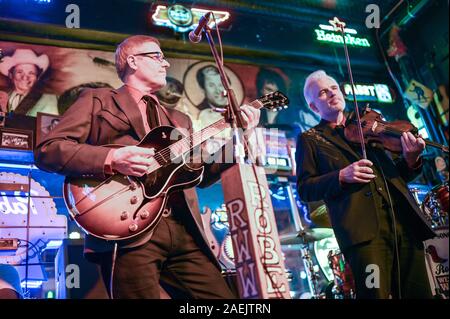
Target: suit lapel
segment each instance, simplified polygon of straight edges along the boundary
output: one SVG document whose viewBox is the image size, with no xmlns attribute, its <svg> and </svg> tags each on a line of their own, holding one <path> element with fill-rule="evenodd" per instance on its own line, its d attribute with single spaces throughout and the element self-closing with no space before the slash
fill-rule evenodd
<svg viewBox="0 0 450 319">
<path fill-rule="evenodd" d="M 322 136 L 330 142 L 342 149 L 353 155 L 355 157 L 359 159 L 362 157 L 357 153 L 340 137 L 338 133 L 327 125 L 326 122 L 322 121 L 316 126 L 316 130 L 320 132 Z"/>
<path fill-rule="evenodd" d="M 136 103 L 128 92 L 125 86 L 124 86 L 114 91 L 113 98 L 119 107 L 127 117 L 138 136 L 141 140 L 146 134 L 145 129 L 141 113 L 140 112 Z"/>
<path fill-rule="evenodd" d="M 169 112 L 169 110 L 164 107 L 165 106 L 159 105 L 160 109 L 165 115 L 170 125 L 175 126 L 173 127 L 181 128 L 181 127 L 177 121 L 175 119 L 175 114 L 172 113 L 174 112 Z"/>
</svg>

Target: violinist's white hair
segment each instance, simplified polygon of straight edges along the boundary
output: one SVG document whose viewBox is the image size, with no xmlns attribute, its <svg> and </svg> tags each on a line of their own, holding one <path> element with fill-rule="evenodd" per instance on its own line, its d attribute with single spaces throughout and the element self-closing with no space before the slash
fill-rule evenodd
<svg viewBox="0 0 450 319">
<path fill-rule="evenodd" d="M 311 84 L 316 81 L 323 78 L 329 78 L 336 82 L 337 83 L 335 79 L 330 76 L 323 70 L 319 70 L 312 73 L 306 78 L 303 90 L 304 97 L 308 105 L 308 107 L 310 103 L 313 99 L 311 95 L 310 88 Z"/>
</svg>

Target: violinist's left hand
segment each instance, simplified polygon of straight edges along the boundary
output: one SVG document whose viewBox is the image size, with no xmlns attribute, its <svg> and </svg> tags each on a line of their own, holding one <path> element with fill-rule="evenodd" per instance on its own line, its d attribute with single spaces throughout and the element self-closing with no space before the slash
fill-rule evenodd
<svg viewBox="0 0 450 319">
<path fill-rule="evenodd" d="M 426 145 L 424 140 L 420 136 L 416 138 L 412 133 L 408 132 L 404 132 L 401 137 L 401 140 L 403 155 L 407 163 L 410 168 L 416 168 L 419 160 L 420 156 L 425 148 Z"/>
</svg>

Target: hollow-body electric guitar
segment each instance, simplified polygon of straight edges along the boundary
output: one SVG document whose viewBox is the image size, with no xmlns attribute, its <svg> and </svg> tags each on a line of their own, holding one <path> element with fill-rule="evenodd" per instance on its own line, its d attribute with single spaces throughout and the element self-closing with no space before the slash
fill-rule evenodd
<svg viewBox="0 0 450 319">
<path fill-rule="evenodd" d="M 151 130 L 140 142 L 137 146 L 155 149 L 152 163 L 145 174 L 141 177 L 133 177 L 120 174 L 116 174 L 103 179 L 68 177 L 64 180 L 63 196 L 71 216 L 86 233 L 102 239 L 115 241 L 129 239 L 152 229 L 157 225 L 163 213 L 169 194 L 175 191 L 195 186 L 201 182 L 204 169 L 202 165 L 192 165 L 191 155 L 194 148 L 230 127 L 224 118 L 197 132 L 188 136 L 172 126 L 161 126 Z M 278 91 L 264 96 L 250 103 L 253 107 L 274 110 L 286 107 L 288 103 L 288 98 Z M 125 147 L 122 145 L 106 145 L 112 148 Z"/>
</svg>

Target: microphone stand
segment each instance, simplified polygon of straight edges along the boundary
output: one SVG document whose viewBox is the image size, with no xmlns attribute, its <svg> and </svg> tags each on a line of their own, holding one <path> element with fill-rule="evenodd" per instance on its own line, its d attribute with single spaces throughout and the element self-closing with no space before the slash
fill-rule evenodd
<svg viewBox="0 0 450 319">
<path fill-rule="evenodd" d="M 204 25 L 204 30 L 219 72 L 222 83 L 226 92 L 229 105 L 226 114 L 226 121 L 230 123 L 233 133 L 233 158 L 235 164 L 244 164 L 248 150 L 244 147 L 242 142 L 244 137 L 239 129 L 243 127 L 243 120 L 241 115 L 240 108 L 235 95 L 225 74 L 223 66 L 223 62 L 218 53 L 212 36 L 211 29 L 208 25 Z M 242 182 L 246 180 L 241 173 L 248 172 L 250 168 L 253 173 L 257 185 L 262 185 L 259 181 L 256 165 L 252 164 L 249 168 L 233 166 L 237 169 L 233 171 L 233 177 L 237 178 Z M 278 298 L 283 298 L 283 294 L 279 289 L 269 272 L 267 265 L 259 259 L 266 279 L 268 277 L 274 290 L 274 292 Z M 264 203 L 264 197 L 262 194 L 262 187 L 258 187 L 258 190 L 260 201 L 259 205 L 260 209 L 266 210 Z M 242 189 L 237 191 L 235 194 L 231 193 L 233 197 L 239 193 L 243 196 L 245 204 L 250 200 L 246 198 L 245 192 Z M 243 212 L 248 219 L 251 216 L 245 205 Z M 266 228 L 263 229 L 263 238 L 267 238 Z M 256 261 L 257 252 L 253 251 L 251 253 L 253 257 Z M 266 256 L 266 247 L 263 248 L 262 256 Z M 264 288 L 261 284 L 261 290 L 267 291 L 267 288 Z M 230 182 L 230 176 L 227 176 L 227 181 Z M 225 199 L 227 202 L 227 195 L 225 194 Z M 269 192 L 268 187 L 266 187 L 266 191 Z M 253 233 L 254 238 L 256 239 L 256 235 Z M 248 174 L 244 174 L 244 176 L 248 176 Z M 287 285 L 287 280 L 285 284 Z"/>
<path fill-rule="evenodd" d="M 224 70 L 223 66 L 223 62 L 220 57 L 218 53 L 212 36 L 211 29 L 208 25 L 205 25 L 204 29 L 206 36 L 208 42 L 218 70 L 220 75 L 221 81 L 224 87 L 227 96 L 228 102 L 228 109 L 225 114 L 226 120 L 231 126 L 233 134 L 233 144 L 234 148 L 233 151 L 234 163 L 244 163 L 246 155 L 246 150 L 243 145 L 242 140 L 243 137 L 239 128 L 243 128 L 243 122 L 242 117 L 240 113 L 240 107 L 237 101 L 235 93 L 231 87 Z"/>
</svg>

